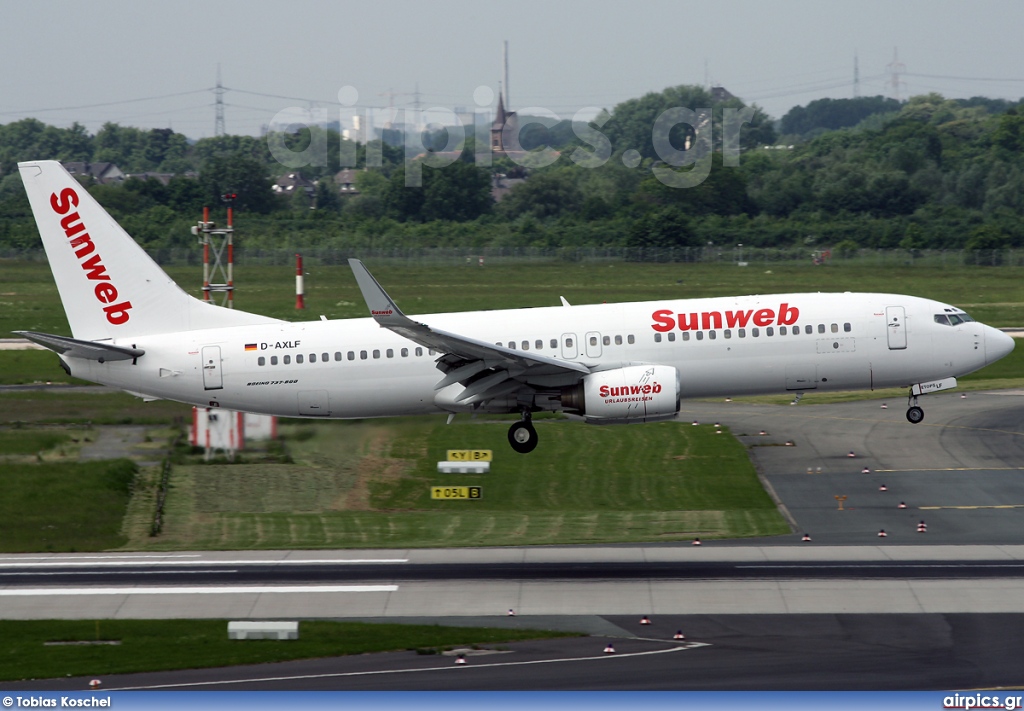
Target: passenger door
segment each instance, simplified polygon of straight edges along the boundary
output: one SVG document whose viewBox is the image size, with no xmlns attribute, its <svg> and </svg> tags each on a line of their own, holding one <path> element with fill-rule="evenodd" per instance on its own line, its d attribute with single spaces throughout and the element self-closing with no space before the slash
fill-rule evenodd
<svg viewBox="0 0 1024 711">
<path fill-rule="evenodd" d="M 898 306 L 891 306 L 886 308 L 887 334 L 888 344 L 889 350 L 897 350 L 907 348 L 907 339 L 904 307 Z"/>
</svg>

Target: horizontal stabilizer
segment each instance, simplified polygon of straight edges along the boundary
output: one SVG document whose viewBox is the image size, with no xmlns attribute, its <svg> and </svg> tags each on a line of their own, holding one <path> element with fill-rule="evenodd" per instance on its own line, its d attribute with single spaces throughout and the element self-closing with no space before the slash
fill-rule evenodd
<svg viewBox="0 0 1024 711">
<path fill-rule="evenodd" d="M 61 336 L 28 331 L 14 331 L 18 334 L 31 341 L 57 353 L 66 356 L 102 362 L 110 361 L 131 360 L 144 355 L 144 350 Z"/>
</svg>

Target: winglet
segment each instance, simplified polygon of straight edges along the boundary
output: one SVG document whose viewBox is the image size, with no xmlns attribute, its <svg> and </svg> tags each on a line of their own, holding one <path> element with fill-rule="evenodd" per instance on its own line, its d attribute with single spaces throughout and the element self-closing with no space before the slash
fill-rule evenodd
<svg viewBox="0 0 1024 711">
<path fill-rule="evenodd" d="M 383 327 L 408 325 L 409 320 L 401 311 L 390 297 L 367 269 L 360 259 L 349 259 L 349 263 L 372 317 Z"/>
</svg>

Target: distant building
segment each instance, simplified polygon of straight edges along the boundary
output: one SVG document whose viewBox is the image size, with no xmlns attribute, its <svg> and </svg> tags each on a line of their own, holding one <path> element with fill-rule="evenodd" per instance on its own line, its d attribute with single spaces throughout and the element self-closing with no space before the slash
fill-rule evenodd
<svg viewBox="0 0 1024 711">
<path fill-rule="evenodd" d="M 281 194 L 292 195 L 303 190 L 307 195 L 311 196 L 315 193 L 316 187 L 315 183 L 301 175 L 298 171 L 279 177 L 272 187 L 273 191 Z"/>
<path fill-rule="evenodd" d="M 128 177 L 115 164 L 108 162 L 68 162 L 62 164 L 67 171 L 74 176 L 82 176 L 92 178 L 96 182 L 102 184 L 121 183 Z"/>
<path fill-rule="evenodd" d="M 723 102 L 737 98 L 726 89 L 720 86 L 716 86 L 711 89 L 711 95 L 713 100 L 717 102 Z"/>
<path fill-rule="evenodd" d="M 495 203 L 499 203 L 517 185 L 524 182 L 525 178 L 512 178 L 508 177 L 504 174 L 493 174 L 492 179 L 491 196 Z"/>
<path fill-rule="evenodd" d="M 192 170 L 182 174 L 149 172 L 128 174 L 126 178 L 136 178 L 140 180 L 145 181 L 149 179 L 153 179 L 158 181 L 164 186 L 168 185 L 171 179 L 175 177 L 182 177 L 192 179 L 198 179 L 198 174 Z"/>
<path fill-rule="evenodd" d="M 491 148 L 493 153 L 503 154 L 509 151 L 520 151 L 518 144 L 518 124 L 516 113 L 505 109 L 502 93 L 500 95 L 494 119 L 490 130 L 491 136 Z M 509 145 L 505 146 L 506 126 L 508 130 L 507 136 L 512 140 Z"/>
<path fill-rule="evenodd" d="M 343 169 L 334 176 L 335 183 L 338 187 L 339 194 L 344 195 L 358 195 L 360 192 L 355 184 L 356 171 L 352 169 Z"/>
</svg>

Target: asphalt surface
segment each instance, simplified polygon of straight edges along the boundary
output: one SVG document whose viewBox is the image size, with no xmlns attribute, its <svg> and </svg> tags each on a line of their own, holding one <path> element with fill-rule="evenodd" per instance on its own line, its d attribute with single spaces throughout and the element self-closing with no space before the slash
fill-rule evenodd
<svg viewBox="0 0 1024 711">
<path fill-rule="evenodd" d="M 76 570 L 61 560 L 45 569 L 26 567 L 27 557 L 3 557 L 0 580 L 0 607 L 6 617 L 224 617 L 242 619 L 298 619 L 311 617 L 548 627 L 586 631 L 594 637 L 512 644 L 494 654 L 470 655 L 466 665 L 454 666 L 454 658 L 397 653 L 229 669 L 174 672 L 103 678 L 106 688 L 139 687 L 281 689 L 935 689 L 1024 685 L 1024 575 L 1024 397 L 1018 392 L 933 395 L 922 399 L 926 422 L 915 426 L 904 420 L 905 401 L 775 407 L 733 403 L 685 403 L 682 418 L 722 423 L 748 444 L 764 481 L 793 524 L 793 534 L 761 541 L 707 541 L 699 548 L 683 545 L 436 551 L 316 551 L 321 558 L 390 558 L 390 564 L 255 561 L 238 553 L 200 554 L 221 562 L 197 566 L 184 559 L 174 566 L 95 567 L 82 555 Z M 0 688 L 84 688 L 81 678 L 0 686 Z M 16 589 L 37 590 L 42 586 L 74 590 L 74 597 L 19 597 Z M 363 583 L 392 590 L 322 592 L 326 585 L 343 587 Z M 177 586 L 180 593 L 138 594 L 144 588 Z M 685 644 L 670 640 L 676 628 L 686 631 Z M 652 625 L 639 626 L 641 614 L 651 614 Z M 109 588 L 103 595 L 84 594 L 98 586 Z M 286 560 L 295 553 L 264 554 Z M 184 592 L 184 582 L 204 592 Z M 601 651 L 611 640 L 615 655 Z M 916 532 L 922 518 L 928 531 Z"/>
<path fill-rule="evenodd" d="M 220 669 L 103 676 L 103 691 L 122 689 L 257 690 L 797 690 L 889 690 L 970 689 L 1019 686 L 1021 679 L 1019 640 L 1024 636 L 1024 615 L 825 615 L 803 616 L 714 615 L 652 618 L 650 626 L 641 626 L 637 617 L 606 617 L 597 621 L 619 630 L 604 636 L 514 643 L 486 652 L 466 648 L 466 665 L 455 665 L 455 655 L 419 655 L 413 652 L 366 655 Z M 0 690 L 81 690 L 87 688 L 88 677 L 0 684 Z M 677 630 L 686 630 L 687 640 L 679 643 L 670 639 Z M 544 620 L 519 619 L 525 625 L 543 626 Z M 615 654 L 603 652 L 610 643 Z"/>
</svg>

